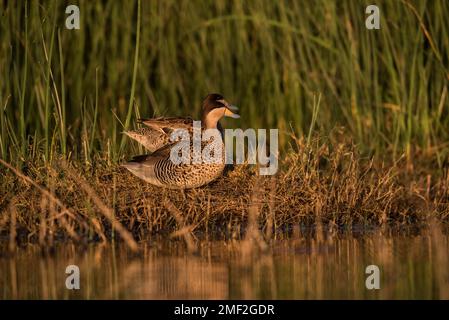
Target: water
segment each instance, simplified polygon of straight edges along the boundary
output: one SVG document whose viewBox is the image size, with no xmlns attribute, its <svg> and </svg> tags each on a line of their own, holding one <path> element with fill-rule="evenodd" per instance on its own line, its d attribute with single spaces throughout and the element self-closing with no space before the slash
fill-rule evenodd
<svg viewBox="0 0 449 320">
<path fill-rule="evenodd" d="M 142 254 L 133 256 L 124 245 L 110 246 L 94 245 L 82 248 L 72 244 L 58 245 L 52 255 L 43 255 L 38 247 L 30 245 L 17 251 L 14 255 L 3 255 L 0 259 L 0 298 L 5 299 L 203 299 L 403 299 L 428 299 L 449 298 L 448 237 L 440 233 L 438 237 L 418 236 L 412 237 L 368 235 L 361 237 L 337 237 L 323 241 L 307 239 L 274 241 L 270 246 L 270 252 L 266 254 L 251 254 L 242 251 L 240 242 L 202 242 L 198 256 L 187 253 L 182 242 L 170 241 L 142 244 Z M 80 267 L 80 290 L 69 290 L 65 288 L 66 267 L 73 264 Z M 365 286 L 367 265 L 378 265 L 380 272 L 380 290 L 368 290 Z"/>
</svg>

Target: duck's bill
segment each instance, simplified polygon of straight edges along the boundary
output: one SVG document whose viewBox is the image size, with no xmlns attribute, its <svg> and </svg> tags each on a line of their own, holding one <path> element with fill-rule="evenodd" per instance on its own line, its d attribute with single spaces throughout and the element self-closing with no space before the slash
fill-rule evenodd
<svg viewBox="0 0 449 320">
<path fill-rule="evenodd" d="M 233 105 L 228 105 L 227 108 L 231 110 L 233 113 L 234 111 L 234 113 L 239 111 L 239 108 L 237 106 Z"/>
<path fill-rule="evenodd" d="M 240 115 L 237 114 L 232 111 L 237 111 L 238 109 L 238 108 L 234 106 L 230 106 L 225 109 L 225 114 L 223 114 L 227 117 L 235 118 L 236 119 L 240 118 Z M 233 107 L 234 109 L 235 110 L 231 110 L 231 108 L 229 107 Z"/>
</svg>

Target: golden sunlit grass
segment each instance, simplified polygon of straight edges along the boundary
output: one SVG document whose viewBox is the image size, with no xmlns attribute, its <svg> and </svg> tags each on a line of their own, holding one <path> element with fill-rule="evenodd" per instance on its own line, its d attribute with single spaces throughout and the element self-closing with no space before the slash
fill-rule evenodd
<svg viewBox="0 0 449 320">
<path fill-rule="evenodd" d="M 140 180 L 124 169 L 100 160 L 93 166 L 63 160 L 55 161 L 52 166 L 26 163 L 26 172 L 13 171 L 2 165 L 0 173 L 3 177 L 0 189 L 0 228 L 2 236 L 15 238 L 10 243 L 34 242 L 50 246 L 54 241 L 70 238 L 77 242 L 112 240 L 119 237 L 133 250 L 137 249 L 135 242 L 160 234 L 184 237 L 190 249 L 195 252 L 195 240 L 216 238 L 237 239 L 259 242 L 259 248 L 264 249 L 263 239 L 280 238 L 298 233 L 306 233 L 320 238 L 323 234 L 377 227 L 399 230 L 406 227 L 416 230 L 428 226 L 431 217 L 446 222 L 449 211 L 447 171 L 439 173 L 432 169 L 434 175 L 427 175 L 424 171 L 410 170 L 410 163 L 405 161 L 387 164 L 360 157 L 352 144 L 335 144 L 314 139 L 309 146 L 302 140 L 294 139 L 291 149 L 284 155 L 279 172 L 273 176 L 258 176 L 256 168 L 248 166 L 236 166 L 219 179 L 207 186 L 193 190 L 176 191 L 155 187 Z M 253 232 L 245 235 L 246 229 Z"/>
</svg>

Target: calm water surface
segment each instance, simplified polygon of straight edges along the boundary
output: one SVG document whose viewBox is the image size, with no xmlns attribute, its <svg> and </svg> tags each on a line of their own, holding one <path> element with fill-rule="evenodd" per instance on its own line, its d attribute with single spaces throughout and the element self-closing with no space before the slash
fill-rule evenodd
<svg viewBox="0 0 449 320">
<path fill-rule="evenodd" d="M 8 256 L 4 254 L 0 258 L 0 298 L 5 299 L 213 299 L 421 299 L 449 299 L 448 237 L 440 233 L 439 237 L 422 236 L 408 237 L 385 237 L 374 235 L 355 238 L 351 237 L 342 237 L 319 241 L 310 239 L 273 241 L 268 254 L 252 254 L 242 251 L 240 242 L 204 242 L 198 255 L 187 254 L 182 242 L 172 241 L 155 244 L 142 244 L 142 255 L 132 255 L 124 245 L 112 246 L 95 245 L 85 248 L 70 244 L 59 245 L 53 255 L 43 255 L 36 245 L 20 249 L 13 255 Z M 80 290 L 68 290 L 65 286 L 65 267 L 73 264 L 80 267 Z M 380 290 L 367 290 L 365 286 L 365 267 L 375 264 L 380 268 Z"/>
</svg>

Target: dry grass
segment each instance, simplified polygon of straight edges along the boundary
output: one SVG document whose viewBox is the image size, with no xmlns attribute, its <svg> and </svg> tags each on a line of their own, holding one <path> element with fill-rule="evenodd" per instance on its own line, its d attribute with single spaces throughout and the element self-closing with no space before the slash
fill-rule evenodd
<svg viewBox="0 0 449 320">
<path fill-rule="evenodd" d="M 33 242 L 49 246 L 55 241 L 71 238 L 76 242 L 105 241 L 121 237 L 131 249 L 136 249 L 136 242 L 158 234 L 180 236 L 188 241 L 193 252 L 195 240 L 216 237 L 228 239 L 244 239 L 245 230 L 258 229 L 263 233 L 247 234 L 246 239 L 258 239 L 260 246 L 264 248 L 263 239 L 277 239 L 302 232 L 321 237 L 324 232 L 356 231 L 360 227 L 392 227 L 398 230 L 406 226 L 415 230 L 427 226 L 430 216 L 446 223 L 449 211 L 448 185 L 449 177 L 446 171 L 426 170 L 424 164 L 401 161 L 388 164 L 360 157 L 351 143 L 337 144 L 317 139 L 308 146 L 301 140 L 294 139 L 290 151 L 284 155 L 278 174 L 272 177 L 258 177 L 255 167 L 243 166 L 235 167 L 214 183 L 202 188 L 184 191 L 168 191 L 145 183 L 118 166 L 109 166 L 106 161 L 98 160 L 90 167 L 75 161 L 56 161 L 50 166 L 28 163 L 19 171 L 2 165 L 0 171 L 2 177 L 0 189 L 0 233 L 13 250 L 12 236 L 19 243 Z M 422 154 L 419 158 L 428 163 Z"/>
</svg>

